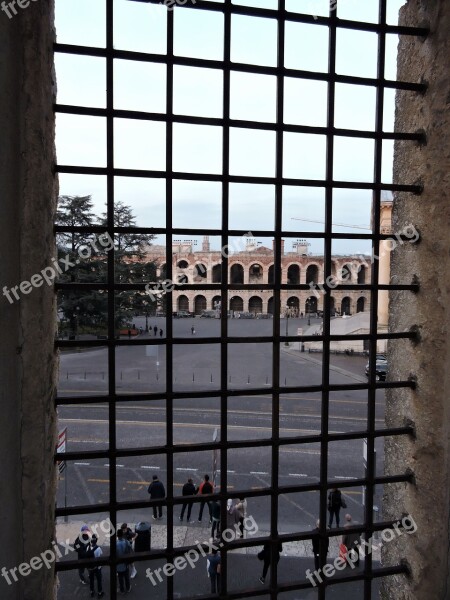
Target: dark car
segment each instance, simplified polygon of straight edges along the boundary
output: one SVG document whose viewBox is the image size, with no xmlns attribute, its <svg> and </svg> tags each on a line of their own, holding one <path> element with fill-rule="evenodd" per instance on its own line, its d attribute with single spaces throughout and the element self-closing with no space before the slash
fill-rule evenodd
<svg viewBox="0 0 450 600">
<path fill-rule="evenodd" d="M 375 377 L 376 381 L 385 381 L 388 367 L 388 363 L 385 359 L 381 359 L 376 361 L 375 370 Z M 369 363 L 366 364 L 365 370 L 366 376 L 369 377 Z"/>
</svg>

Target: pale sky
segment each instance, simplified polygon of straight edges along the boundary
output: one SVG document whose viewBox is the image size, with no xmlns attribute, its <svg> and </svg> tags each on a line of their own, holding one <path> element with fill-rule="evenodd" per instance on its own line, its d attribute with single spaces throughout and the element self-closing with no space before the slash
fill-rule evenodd
<svg viewBox="0 0 450 600">
<path fill-rule="evenodd" d="M 166 67 L 162 64 L 116 60 L 114 66 L 114 108 L 165 114 L 166 101 Z M 167 7 L 115 0 L 114 44 L 117 49 L 165 54 Z M 106 108 L 106 61 L 102 58 L 56 54 L 58 103 L 101 108 Z M 154 121 L 115 119 L 115 167 L 122 168 L 165 170 L 165 123 Z M 57 114 L 57 155 L 59 164 L 106 167 L 106 118 Z M 174 113 L 180 115 L 222 118 L 223 77 L 221 70 L 174 66 Z M 219 60 L 223 59 L 223 16 L 218 13 L 177 7 L 175 11 L 174 55 Z M 221 174 L 222 127 L 175 123 L 173 169 L 181 172 Z M 220 236 L 221 216 L 221 182 L 173 181 L 173 226 L 183 228 L 216 228 Z M 105 0 L 56 0 L 57 42 L 105 47 Z M 231 71 L 231 118 L 272 123 L 276 121 L 276 77 Z M 275 132 L 232 128 L 230 132 L 230 171 L 232 175 L 271 177 L 275 176 Z M 231 61 L 276 66 L 277 29 L 275 20 L 234 15 L 232 19 Z M 230 227 L 245 230 L 271 229 L 274 225 L 275 198 L 273 185 L 230 184 Z M 327 72 L 328 28 L 323 26 L 288 22 L 286 26 L 285 64 L 287 68 Z M 165 179 L 119 178 L 115 181 L 116 198 L 131 206 L 137 218 L 137 226 L 165 227 Z M 285 124 L 326 126 L 327 83 L 286 78 L 284 116 Z M 324 179 L 326 136 L 287 132 L 284 136 L 284 176 L 290 178 Z M 287 231 L 324 231 L 324 188 L 285 186 L 283 197 L 283 228 Z M 372 33 L 340 29 L 337 33 L 337 73 L 376 78 L 377 35 Z M 336 84 L 335 127 L 374 131 L 376 89 L 346 84 Z M 335 180 L 371 182 L 373 177 L 374 140 L 335 137 Z M 368 231 L 337 226 L 341 224 L 370 227 L 371 192 L 366 190 L 334 190 L 334 232 L 363 233 Z M 92 195 L 97 215 L 103 214 L 106 200 L 106 177 L 60 174 L 60 193 L 70 195 Z M 377 22 L 378 0 L 339 0 L 339 18 Z M 326 16 L 329 4 L 328 0 L 286 0 L 286 10 Z M 386 61 L 386 79 L 395 79 L 398 37 L 390 35 L 387 40 Z M 369 252 L 370 242 L 340 240 L 333 243 L 333 253 Z M 393 131 L 395 90 L 386 90 L 383 131 Z M 392 141 L 383 143 L 383 183 L 392 183 Z M 234 0 L 234 4 L 276 9 L 277 0 Z M 388 0 L 388 24 L 397 24 L 398 10 L 406 0 Z M 310 238 L 311 252 L 323 253 L 323 241 Z M 271 240 L 259 238 L 266 245 L 271 246 Z M 286 241 L 286 249 L 291 250 L 291 241 Z"/>
</svg>

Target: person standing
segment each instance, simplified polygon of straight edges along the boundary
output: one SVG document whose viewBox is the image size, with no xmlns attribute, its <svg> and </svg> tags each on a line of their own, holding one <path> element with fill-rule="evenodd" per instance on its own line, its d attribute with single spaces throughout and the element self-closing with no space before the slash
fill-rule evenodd
<svg viewBox="0 0 450 600">
<path fill-rule="evenodd" d="M 155 325 L 153 329 L 154 333 L 155 338 L 156 336 L 158 331 L 158 327 Z"/>
<path fill-rule="evenodd" d="M 151 500 L 158 500 L 166 497 L 165 487 L 162 482 L 159 480 L 157 475 L 153 475 L 152 481 L 148 488 L 148 492 L 150 495 Z M 153 505 L 153 519 L 162 518 L 162 506 L 157 506 Z"/>
<path fill-rule="evenodd" d="M 103 567 L 99 566 L 88 567 L 90 587 L 90 593 L 91 597 L 95 597 L 95 579 L 97 582 L 98 598 L 102 598 L 104 594 L 102 587 L 102 568 Z M 94 559 L 101 557 L 103 553 L 101 548 L 98 545 L 98 537 L 94 534 L 91 539 L 90 546 L 90 550 L 93 554 Z"/>
<path fill-rule="evenodd" d="M 347 550 L 347 555 L 351 561 L 353 565 L 359 566 L 360 559 L 359 548 L 361 541 L 361 533 L 349 531 L 344 533 L 342 537 L 342 543 L 346 546 Z M 353 526 L 359 524 L 355 521 L 353 521 L 351 515 L 347 513 L 345 516 L 345 520 L 344 529 L 347 529 Z"/>
<path fill-rule="evenodd" d="M 205 474 L 204 479 L 197 489 L 197 494 L 204 496 L 209 495 L 213 493 L 213 487 L 209 480 L 209 475 Z M 212 518 L 210 502 L 206 499 L 201 501 L 200 506 L 198 521 L 201 522 L 205 503 L 208 505 L 209 514 L 210 520 L 209 518 L 210 525 L 212 522 Z"/>
<path fill-rule="evenodd" d="M 342 497 L 341 491 L 335 487 L 330 492 L 328 498 L 328 502 L 329 520 L 328 527 L 332 528 L 333 518 L 334 516 L 336 523 L 336 527 L 339 528 L 340 518 L 340 511 L 341 507 L 346 509 L 346 504 Z"/>
<path fill-rule="evenodd" d="M 123 532 L 124 539 L 129 542 L 129 543 L 132 549 L 134 540 L 137 536 L 137 534 L 132 531 L 131 528 L 129 528 L 127 523 L 123 523 L 121 526 L 121 529 Z M 130 578 L 134 578 L 137 574 L 137 571 L 133 562 L 129 566 L 130 574 Z"/>
<path fill-rule="evenodd" d="M 162 339 L 163 335 L 163 329 L 160 329 L 160 336 Z"/>
<path fill-rule="evenodd" d="M 211 506 L 212 525 L 211 536 L 214 540 L 214 535 L 216 531 L 216 537 L 219 538 L 220 536 L 220 522 L 221 512 L 220 505 L 218 501 L 214 499 L 210 504 Z"/>
<path fill-rule="evenodd" d="M 120 592 L 123 594 L 131 591 L 131 586 L 129 572 L 129 567 L 128 563 L 118 563 L 116 569 L 118 575 Z M 129 543 L 124 537 L 123 531 L 120 528 L 117 532 L 116 548 L 116 552 L 117 558 L 121 558 L 131 553 L 131 546 Z"/>
<path fill-rule="evenodd" d="M 236 520 L 239 525 L 240 537 L 243 538 L 244 536 L 244 519 L 246 515 L 247 501 L 243 498 L 239 498 L 239 500 L 235 507 L 236 515 Z"/>
<path fill-rule="evenodd" d="M 193 325 L 191 328 L 191 334 L 194 335 L 195 335 L 195 329 Z"/>
<path fill-rule="evenodd" d="M 90 529 L 86 524 L 81 527 L 80 533 L 76 539 L 74 543 L 74 549 L 77 553 L 78 560 L 82 560 L 86 558 L 87 548 L 90 542 Z M 80 582 L 84 585 L 88 584 L 84 575 L 85 573 L 85 568 L 81 566 L 78 571 Z"/>
<path fill-rule="evenodd" d="M 271 563 L 271 542 L 266 542 L 263 547 L 262 551 L 258 554 L 258 558 L 263 561 L 263 570 L 262 575 L 258 580 L 263 584 L 265 583 L 265 579 L 269 568 Z M 280 541 L 277 546 L 276 560 L 278 564 L 282 550 L 282 545 Z"/>
<path fill-rule="evenodd" d="M 211 554 L 207 555 L 207 566 L 208 576 L 210 577 L 211 585 L 211 594 L 219 593 L 220 588 L 220 584 L 221 558 L 216 548 L 213 548 Z"/>
<path fill-rule="evenodd" d="M 328 551 L 329 551 L 329 539 L 327 536 L 325 539 L 320 536 L 320 522 L 318 519 L 316 523 L 316 528 L 312 530 L 312 545 L 314 557 L 315 565 L 315 570 L 321 569 L 326 564 Z"/>
<path fill-rule="evenodd" d="M 182 497 L 193 496 L 196 494 L 196 490 L 192 478 L 188 478 L 188 481 L 184 485 L 182 489 Z M 184 514 L 187 507 L 187 522 L 190 522 L 192 507 L 192 500 L 183 502 L 182 507 L 181 513 L 179 519 L 181 521 L 183 521 Z"/>
</svg>

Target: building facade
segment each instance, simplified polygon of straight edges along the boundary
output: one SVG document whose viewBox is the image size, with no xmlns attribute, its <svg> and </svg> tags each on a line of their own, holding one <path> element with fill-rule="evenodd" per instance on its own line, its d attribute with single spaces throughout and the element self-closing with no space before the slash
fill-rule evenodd
<svg viewBox="0 0 450 600">
<path fill-rule="evenodd" d="M 193 241 L 175 241 L 172 248 L 172 272 L 174 282 L 186 285 L 186 289 L 174 289 L 172 311 L 186 311 L 199 315 L 206 310 L 219 310 L 221 303 L 220 290 L 207 287 L 222 283 L 223 271 L 222 266 L 223 256 L 221 250 L 211 250 L 208 236 L 204 236 L 201 250 L 195 250 Z M 283 239 L 282 245 L 281 270 L 281 285 L 307 285 L 311 289 L 282 289 L 281 294 L 282 312 L 295 316 L 323 311 L 324 295 L 314 285 L 324 283 L 324 257 L 308 253 L 308 245 L 305 241 L 295 242 L 291 251 L 285 251 L 285 243 Z M 256 285 L 269 286 L 274 283 L 274 250 L 260 245 L 251 237 L 245 239 L 242 249 L 229 254 L 227 279 L 230 285 Z M 365 285 L 370 283 L 371 273 L 371 257 L 362 255 L 332 256 L 332 269 L 331 286 L 338 284 Z M 228 310 L 236 313 L 273 314 L 274 310 L 273 289 L 246 289 L 229 290 Z M 349 315 L 370 310 L 370 294 L 368 290 L 336 290 L 331 293 L 331 315 Z M 158 276 L 164 279 L 166 275 L 165 247 L 155 245 L 148 249 L 148 256 L 158 264 Z M 191 284 L 205 284 L 205 290 L 189 289 Z"/>
</svg>

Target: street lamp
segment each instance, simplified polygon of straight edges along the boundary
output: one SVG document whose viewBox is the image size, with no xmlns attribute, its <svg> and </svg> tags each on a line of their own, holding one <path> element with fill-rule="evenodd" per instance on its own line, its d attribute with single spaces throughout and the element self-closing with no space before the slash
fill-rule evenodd
<svg viewBox="0 0 450 600">
<path fill-rule="evenodd" d="M 286 314 L 285 312 L 286 318 L 286 337 L 287 339 L 288 335 L 288 328 L 289 312 L 290 308 L 288 304 L 286 306 Z M 289 341 L 286 339 L 285 341 L 285 346 L 288 347 L 289 347 Z"/>
</svg>

